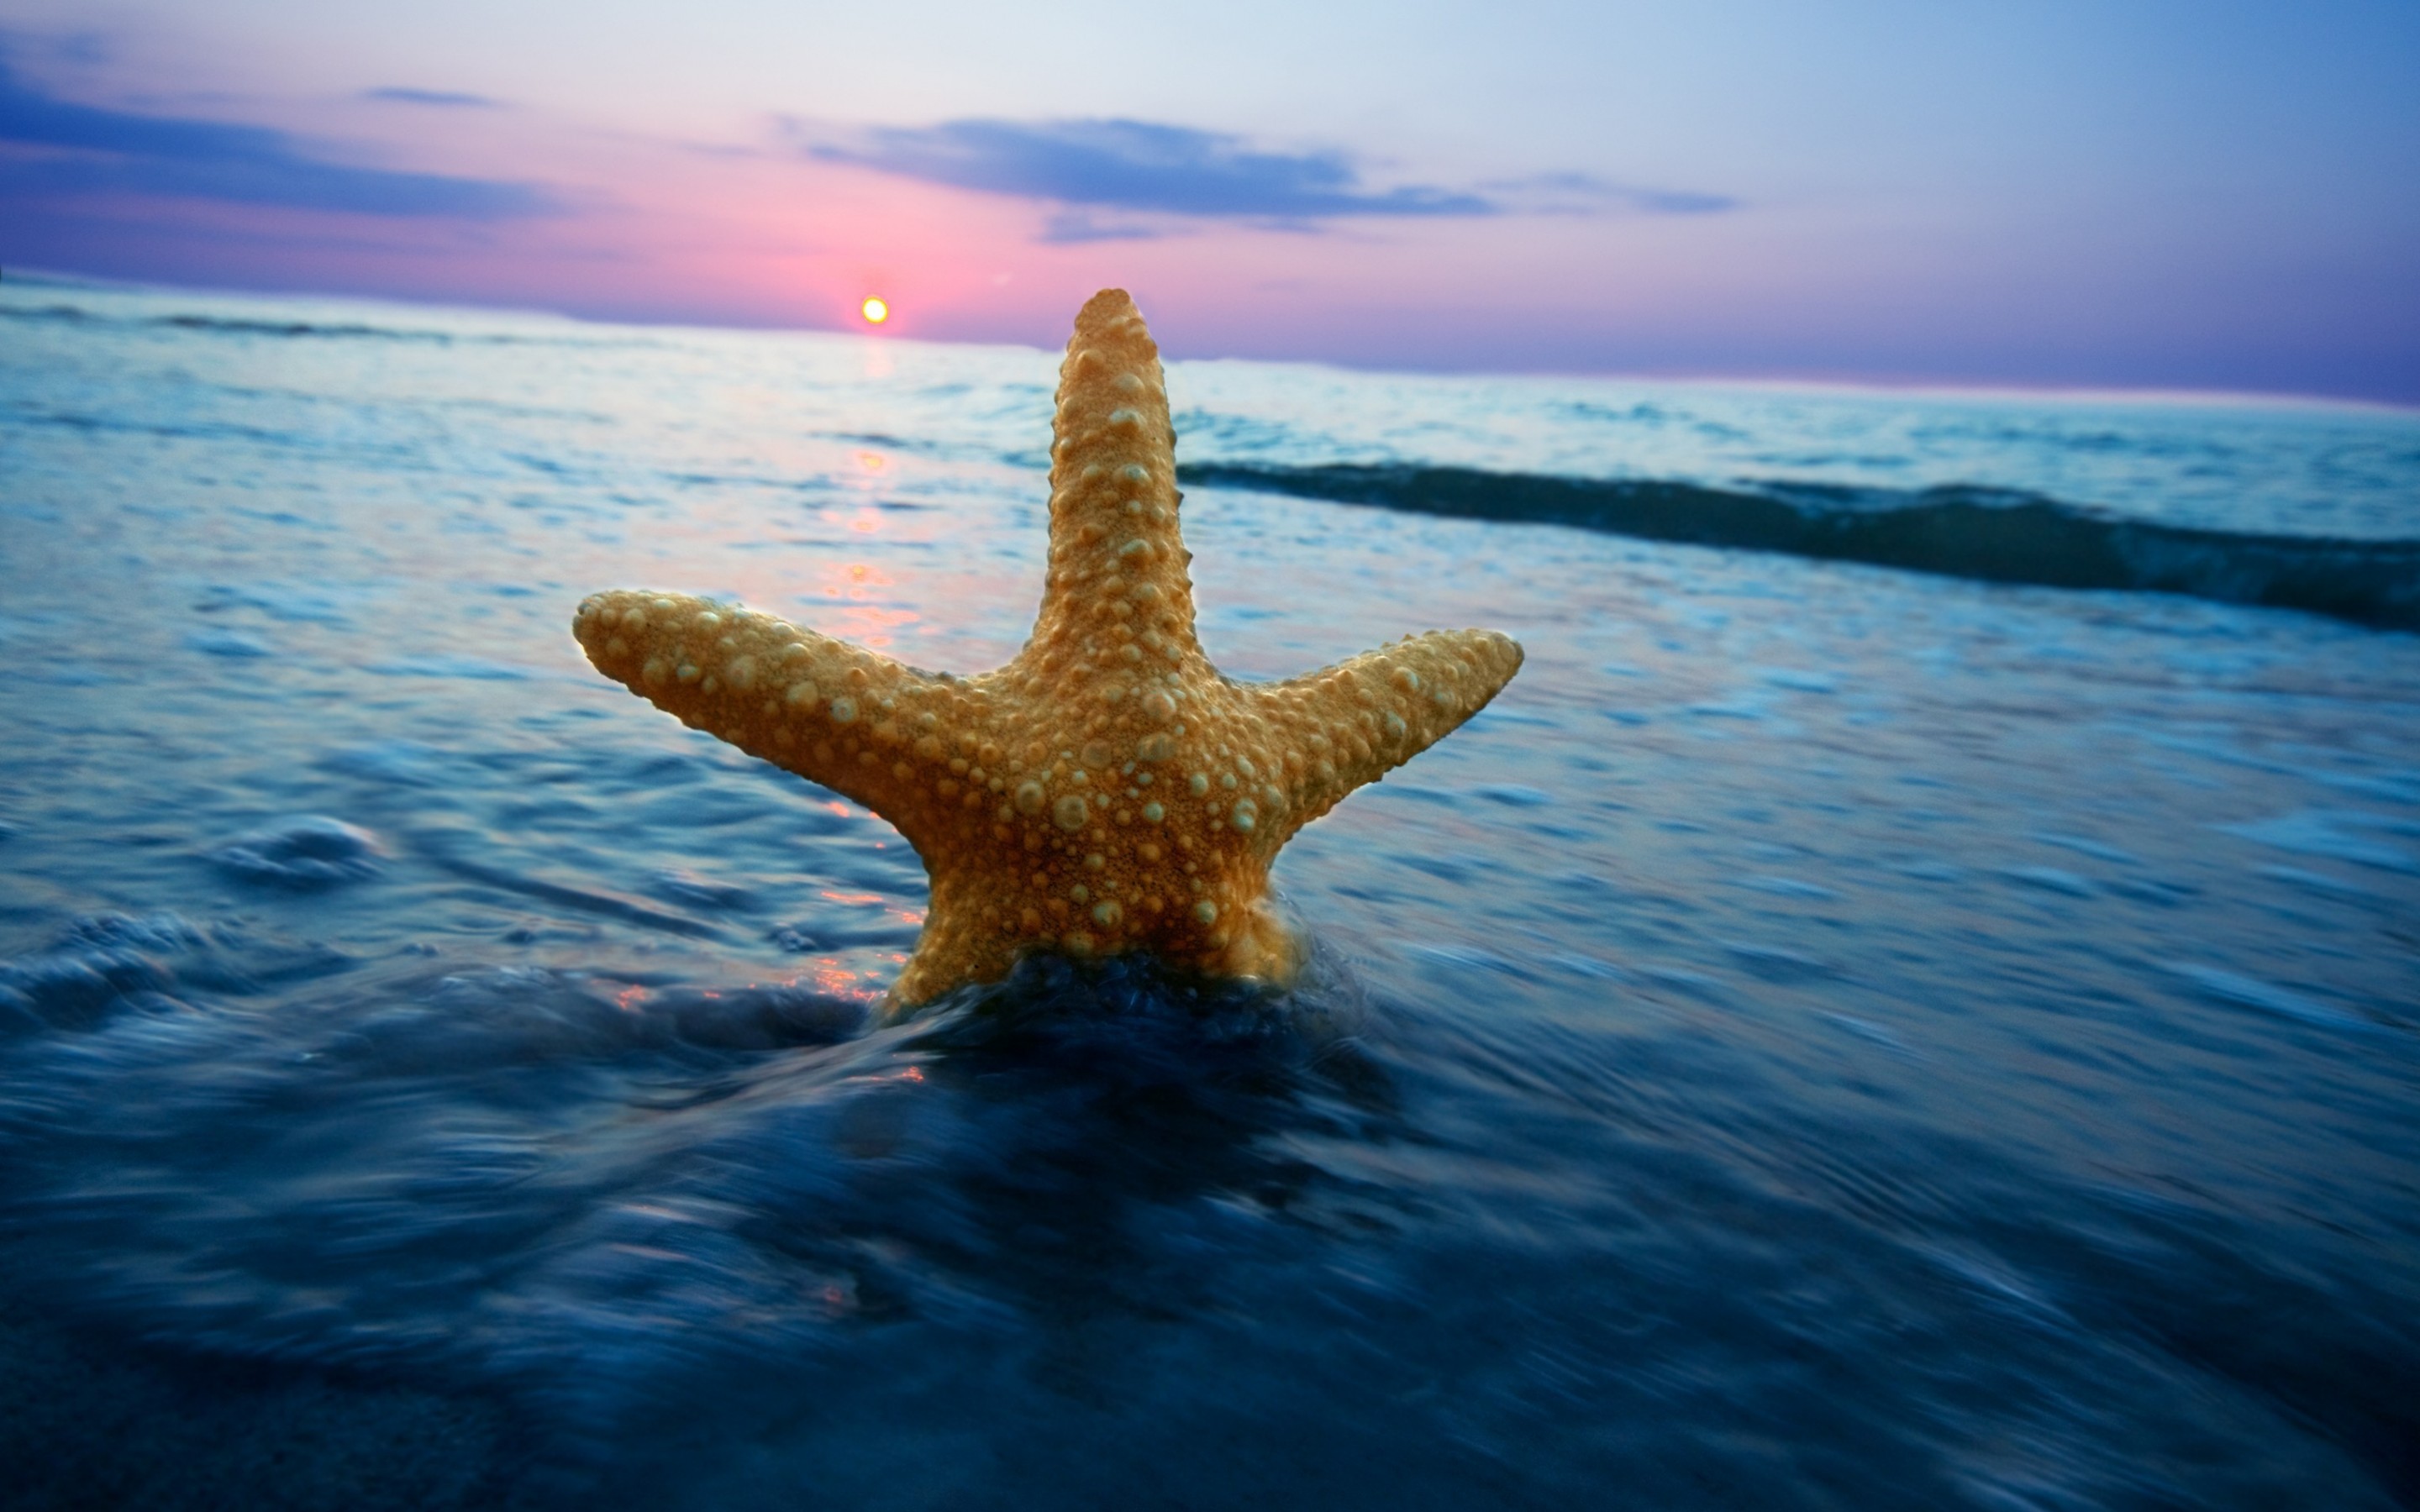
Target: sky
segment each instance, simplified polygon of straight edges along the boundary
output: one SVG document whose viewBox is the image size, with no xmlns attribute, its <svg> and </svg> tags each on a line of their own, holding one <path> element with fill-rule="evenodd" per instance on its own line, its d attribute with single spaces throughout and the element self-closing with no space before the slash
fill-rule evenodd
<svg viewBox="0 0 2420 1512">
<path fill-rule="evenodd" d="M 2420 404 L 2420 5 L 2411 0 L 1782 0 L 1069 4 L 912 0 L 835 7 L 816 0 L 0 0 L 0 266 L 214 287 L 341 293 L 538 309 L 597 318 L 861 330 L 861 301 L 880 294 L 900 335 L 1057 346 L 1079 301 L 1105 285 L 1132 289 L 1171 356 L 1315 360 L 1359 367 L 2308 393 Z"/>
</svg>

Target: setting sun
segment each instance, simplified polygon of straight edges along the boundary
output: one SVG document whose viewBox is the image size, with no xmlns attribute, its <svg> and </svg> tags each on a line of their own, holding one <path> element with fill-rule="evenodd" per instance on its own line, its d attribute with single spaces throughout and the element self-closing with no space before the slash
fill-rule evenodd
<svg viewBox="0 0 2420 1512">
<path fill-rule="evenodd" d="M 869 296 L 861 302 L 861 313 L 868 323 L 878 325 L 886 321 L 890 313 L 887 301 L 880 298 Z"/>
</svg>

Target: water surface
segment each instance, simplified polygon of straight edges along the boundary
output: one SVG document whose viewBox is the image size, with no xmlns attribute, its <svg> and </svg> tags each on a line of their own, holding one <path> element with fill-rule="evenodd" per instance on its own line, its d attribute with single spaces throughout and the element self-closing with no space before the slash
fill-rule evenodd
<svg viewBox="0 0 2420 1512">
<path fill-rule="evenodd" d="M 662 717 L 584 667 L 567 627 L 585 592 L 644 585 L 726 595 L 927 667 L 973 671 L 1014 653 L 1039 594 L 1050 355 L 10 283 L 0 299 L 0 1459 L 36 1504 L 846 1506 L 1219 1505 L 2404 1506 L 2420 1501 L 2420 639 L 2346 619 L 2158 593 L 2085 592 L 1302 498 L 1284 480 L 1340 464 L 1773 491 L 1999 489 L 2117 519 L 2274 539 L 2420 540 L 2420 421 L 2382 411 L 1389 378 L 1222 363 L 1172 368 L 1182 462 L 1267 486 L 1195 485 L 1185 507 L 1207 650 L 1236 677 L 1286 677 L 1417 627 L 1489 625 L 1525 642 L 1522 676 L 1469 727 L 1298 837 L 1276 874 L 1322 950 L 1312 980 L 1286 1000 L 1049 964 L 902 1026 L 870 1020 L 922 918 L 922 868 L 878 819 Z"/>
</svg>

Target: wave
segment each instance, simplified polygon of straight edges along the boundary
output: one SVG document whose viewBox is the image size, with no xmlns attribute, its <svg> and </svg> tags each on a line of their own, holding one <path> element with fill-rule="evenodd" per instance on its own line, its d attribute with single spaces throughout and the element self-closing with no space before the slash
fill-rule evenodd
<svg viewBox="0 0 2420 1512">
<path fill-rule="evenodd" d="M 30 322 L 150 327 L 209 332 L 285 337 L 314 337 L 420 341 L 450 346 L 455 339 L 447 332 L 392 329 L 355 323 L 318 323 L 305 321 L 268 320 L 183 314 L 132 318 L 95 314 L 71 303 L 37 306 L 0 306 L 0 316 Z"/>
<path fill-rule="evenodd" d="M 1727 488 L 1676 481 L 1581 479 L 1435 466 L 1337 464 L 1308 466 L 1213 462 L 1182 465 L 1179 481 L 1450 517 L 1569 525 L 1646 539 L 1771 551 L 1817 559 L 1851 561 L 1979 580 L 2075 589 L 2164 592 L 2222 602 L 2302 609 L 2381 628 L 2420 630 L 2420 541 L 2308 537 L 2233 532 L 2138 520 L 2031 493 L 1962 485 L 1901 491 L 1814 484 L 1757 484 Z"/>
<path fill-rule="evenodd" d="M 387 341 L 441 346 L 554 346 L 582 344 L 578 338 L 489 332 L 474 333 L 351 322 L 320 322 L 190 314 L 131 316 L 99 313 L 70 302 L 37 305 L 0 304 L 0 318 L 34 323 L 181 331 L 208 334 L 281 338 Z"/>
</svg>

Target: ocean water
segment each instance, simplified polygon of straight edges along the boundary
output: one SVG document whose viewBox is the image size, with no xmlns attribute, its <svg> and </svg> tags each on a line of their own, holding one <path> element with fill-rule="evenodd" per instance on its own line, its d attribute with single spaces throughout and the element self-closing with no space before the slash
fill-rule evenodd
<svg viewBox="0 0 2420 1512">
<path fill-rule="evenodd" d="M 2420 416 L 2317 405 L 1880 393 L 1668 383 L 1400 378 L 1227 362 L 1171 365 L 1204 647 L 1233 677 L 1286 677 L 1416 628 L 1486 625 L 1524 641 L 1523 673 L 1469 726 L 1299 836 L 1275 873 L 1319 953 L 1287 997 L 1049 961 L 895 1026 L 873 1015 L 922 918 L 922 867 L 880 820 L 661 716 L 587 669 L 568 632 L 584 593 L 638 585 L 722 594 L 924 666 L 973 671 L 1014 653 L 1039 594 L 1052 354 L 846 337 L 623 329 L 520 316 L 9 281 L 0 286 L 0 1472 L 23 1506 L 2397 1507 L 2420 1503 Z"/>
</svg>

